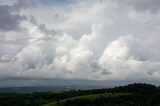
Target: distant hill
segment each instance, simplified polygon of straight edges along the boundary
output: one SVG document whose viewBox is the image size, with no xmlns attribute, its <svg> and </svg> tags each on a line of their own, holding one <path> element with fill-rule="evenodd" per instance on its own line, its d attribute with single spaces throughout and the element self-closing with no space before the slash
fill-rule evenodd
<svg viewBox="0 0 160 106">
<path fill-rule="evenodd" d="M 42 92 L 62 92 L 72 90 L 80 90 L 78 89 L 82 90 L 97 89 L 105 88 L 102 86 L 93 86 L 89 85 L 91 86 L 87 85 L 89 86 L 85 85 L 72 85 L 74 86 L 68 85 L 57 85 L 55 86 L 41 86 L 25 87 L 10 87 L 0 88 L 0 93 L 14 93 L 12 92 L 17 93 L 27 93 Z"/>
</svg>

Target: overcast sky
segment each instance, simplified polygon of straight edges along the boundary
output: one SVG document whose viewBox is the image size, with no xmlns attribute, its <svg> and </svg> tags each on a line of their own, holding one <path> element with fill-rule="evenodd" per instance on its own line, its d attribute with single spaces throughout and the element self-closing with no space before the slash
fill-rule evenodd
<svg viewBox="0 0 160 106">
<path fill-rule="evenodd" d="M 160 0 L 0 0 L 0 80 L 11 79 L 72 79 L 95 80 L 160 80 Z"/>
</svg>

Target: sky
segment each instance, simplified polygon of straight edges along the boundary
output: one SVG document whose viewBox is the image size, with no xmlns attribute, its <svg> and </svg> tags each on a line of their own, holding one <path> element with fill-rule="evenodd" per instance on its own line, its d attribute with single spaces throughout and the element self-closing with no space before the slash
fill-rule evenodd
<svg viewBox="0 0 160 106">
<path fill-rule="evenodd" d="M 160 0 L 0 0 L 0 81 L 4 83 L 5 80 L 24 79 L 40 80 L 53 79 L 73 80 L 77 79 L 84 80 L 96 80 L 117 81 L 121 80 L 125 81 L 130 80 L 130 81 L 135 80 L 158 81 L 160 80 L 160 6 Z"/>
</svg>

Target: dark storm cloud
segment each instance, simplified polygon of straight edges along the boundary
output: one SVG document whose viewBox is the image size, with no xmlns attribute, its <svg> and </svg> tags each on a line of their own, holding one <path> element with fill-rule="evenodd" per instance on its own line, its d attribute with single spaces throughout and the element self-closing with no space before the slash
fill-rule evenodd
<svg viewBox="0 0 160 106">
<path fill-rule="evenodd" d="M 24 15 L 21 15 L 19 14 L 20 10 L 35 6 L 36 6 L 36 0 L 18 0 L 18 1 L 11 5 L 7 4 L 3 5 L 5 4 L 0 4 L 0 24 L 1 22 L 0 26 L 0 30 L 6 31 L 10 31 L 19 29 L 19 24 L 22 20 L 26 20 L 28 18 Z"/>
<path fill-rule="evenodd" d="M 26 17 L 24 16 L 22 16 L 18 14 L 14 14 L 12 10 L 12 6 L 6 5 L 0 5 L 0 30 L 8 31 L 11 30 L 15 30 L 19 28 L 19 26 L 18 26 L 20 21 L 24 19 L 26 19 Z"/>
<path fill-rule="evenodd" d="M 58 5 L 62 5 L 73 4 L 77 2 L 79 0 L 39 0 L 39 3 L 43 4 L 41 5 L 51 6 L 56 5 L 54 6 Z M 37 0 L 35 0 L 35 1 L 36 1 Z"/>
<path fill-rule="evenodd" d="M 24 9 L 30 7 L 36 6 L 37 5 L 36 1 L 38 0 L 17 0 L 17 2 L 13 5 L 14 9 L 22 9 L 23 8 Z"/>
<path fill-rule="evenodd" d="M 89 66 L 92 68 L 92 72 L 96 72 L 97 70 L 101 71 L 102 76 L 103 75 L 112 74 L 109 70 L 103 68 L 98 64 L 94 62 L 95 63 L 93 63 Z"/>
<path fill-rule="evenodd" d="M 160 0 L 128 0 L 120 1 L 122 0 L 118 1 L 121 2 L 125 3 L 130 6 L 132 6 L 135 10 L 140 11 L 146 11 L 146 10 L 151 12 L 154 13 L 158 11 L 159 11 L 160 7 Z"/>
</svg>

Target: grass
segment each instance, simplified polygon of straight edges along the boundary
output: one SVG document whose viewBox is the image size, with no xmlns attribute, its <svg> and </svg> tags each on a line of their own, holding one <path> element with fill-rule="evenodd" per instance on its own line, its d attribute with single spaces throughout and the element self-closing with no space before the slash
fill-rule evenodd
<svg viewBox="0 0 160 106">
<path fill-rule="evenodd" d="M 80 99 L 84 99 L 93 101 L 97 98 L 101 96 L 106 97 L 112 97 L 125 96 L 132 94 L 130 93 L 106 93 L 102 94 L 95 94 L 80 96 L 74 97 L 61 100 L 59 102 L 61 104 L 65 103 L 67 100 L 73 100 Z M 53 106 L 58 102 L 55 102 L 57 101 L 46 104 L 42 105 L 43 106 Z"/>
</svg>

